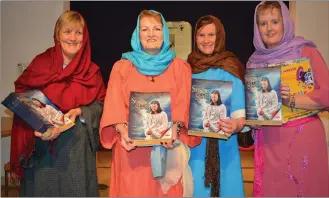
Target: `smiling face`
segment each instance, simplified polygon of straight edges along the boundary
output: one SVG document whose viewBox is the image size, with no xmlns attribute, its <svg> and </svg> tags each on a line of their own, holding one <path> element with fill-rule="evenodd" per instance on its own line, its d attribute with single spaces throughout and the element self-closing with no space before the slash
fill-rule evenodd
<svg viewBox="0 0 329 198">
<path fill-rule="evenodd" d="M 211 94 L 211 101 L 216 104 L 218 100 L 218 95 L 216 94 Z"/>
<path fill-rule="evenodd" d="M 284 32 L 283 21 L 280 10 L 276 8 L 269 8 L 259 13 L 258 18 L 258 26 L 259 32 L 263 41 L 268 49 L 271 49 L 277 47 L 280 43 L 283 37 Z"/>
<path fill-rule="evenodd" d="M 261 86 L 263 90 L 267 91 L 268 87 L 268 82 L 266 80 L 262 80 L 261 82 Z"/>
<path fill-rule="evenodd" d="M 216 29 L 215 24 L 211 23 L 212 24 L 208 24 L 202 27 L 198 30 L 196 41 L 198 49 L 204 54 L 206 55 L 210 55 L 214 52 L 216 39 Z"/>
<path fill-rule="evenodd" d="M 69 62 L 70 62 L 80 49 L 82 45 L 83 37 L 83 27 L 79 24 L 65 24 L 60 27 L 58 34 L 58 37 L 62 50 L 64 58 L 64 62 L 68 63 Z"/>
<path fill-rule="evenodd" d="M 159 53 L 161 49 L 161 47 L 163 43 L 163 26 L 161 22 L 153 17 L 151 17 L 147 16 L 140 19 L 140 31 L 139 33 L 140 37 L 140 41 L 142 45 L 143 49 L 146 53 L 154 55 Z"/>
<path fill-rule="evenodd" d="M 152 112 L 157 113 L 158 109 L 158 105 L 155 103 L 154 103 L 150 105 L 151 107 Z"/>
</svg>

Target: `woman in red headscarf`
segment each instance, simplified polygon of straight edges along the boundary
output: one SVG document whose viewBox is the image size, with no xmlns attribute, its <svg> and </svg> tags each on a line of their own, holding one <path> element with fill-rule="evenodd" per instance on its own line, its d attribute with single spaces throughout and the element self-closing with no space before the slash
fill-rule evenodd
<svg viewBox="0 0 329 198">
<path fill-rule="evenodd" d="M 61 133 L 55 128 L 48 137 L 44 137 L 40 132 L 35 131 L 26 123 L 15 115 L 12 129 L 11 148 L 11 168 L 21 180 L 20 191 L 20 196 L 55 196 L 59 197 L 68 196 L 98 196 L 98 189 L 95 156 L 97 148 L 100 144 L 98 132 L 99 123 L 102 111 L 105 92 L 104 83 L 98 66 L 91 61 L 90 42 L 86 22 L 80 14 L 74 11 L 68 11 L 61 15 L 56 24 L 54 34 L 55 46 L 48 49 L 43 53 L 35 57 L 31 63 L 15 83 L 15 92 L 23 92 L 34 89 L 39 89 L 68 117 L 76 124 L 73 128 Z"/>
</svg>

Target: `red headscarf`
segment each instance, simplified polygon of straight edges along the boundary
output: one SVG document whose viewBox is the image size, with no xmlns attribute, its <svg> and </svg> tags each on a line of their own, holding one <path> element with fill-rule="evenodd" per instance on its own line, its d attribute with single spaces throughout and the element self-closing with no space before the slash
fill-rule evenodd
<svg viewBox="0 0 329 198">
<path fill-rule="evenodd" d="M 83 39 L 81 48 L 69 64 L 63 70 L 63 56 L 61 46 L 56 37 L 56 28 L 58 21 L 55 26 L 54 37 L 55 46 L 48 49 L 43 53 L 36 56 L 20 77 L 15 82 L 15 92 L 23 92 L 34 89 L 40 89 L 49 99 L 53 103 L 64 113 L 68 112 L 70 109 L 89 104 L 96 100 L 103 101 L 105 96 L 105 86 L 98 66 L 91 61 L 91 53 L 89 35 L 86 23 L 82 16 L 80 16 L 84 22 L 83 33 Z M 16 176 L 23 176 L 23 171 L 19 168 L 20 158 L 27 160 L 33 153 L 35 146 L 35 137 L 32 128 L 22 120 L 15 115 L 12 129 L 10 162 L 11 168 L 16 174 Z"/>
</svg>

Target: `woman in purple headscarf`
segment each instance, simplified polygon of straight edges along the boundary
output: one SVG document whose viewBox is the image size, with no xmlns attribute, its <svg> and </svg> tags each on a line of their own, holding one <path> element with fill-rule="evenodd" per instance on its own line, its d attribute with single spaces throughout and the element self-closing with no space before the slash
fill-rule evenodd
<svg viewBox="0 0 329 198">
<path fill-rule="evenodd" d="M 328 156 L 324 126 L 316 114 L 315 116 L 301 119 L 287 123 L 280 127 L 274 127 L 266 126 L 255 130 L 255 167 L 254 196 L 311 196 L 318 197 L 322 196 L 329 197 L 329 181 Z M 313 92 L 302 95 L 298 95 L 294 96 L 290 95 L 290 90 L 289 85 L 281 84 L 281 95 L 284 105 L 301 109 L 314 110 L 329 107 L 329 71 L 327 66 L 316 47 L 311 41 L 304 40 L 304 37 L 296 37 L 294 34 L 294 24 L 289 14 L 289 10 L 282 2 L 272 1 L 262 2 L 256 7 L 254 21 L 254 41 L 255 51 L 250 58 L 247 64 L 247 68 L 267 67 L 268 64 L 297 59 L 303 57 L 309 58 L 311 62 L 315 81 L 315 87 Z M 258 126 L 252 126 L 254 129 Z"/>
</svg>

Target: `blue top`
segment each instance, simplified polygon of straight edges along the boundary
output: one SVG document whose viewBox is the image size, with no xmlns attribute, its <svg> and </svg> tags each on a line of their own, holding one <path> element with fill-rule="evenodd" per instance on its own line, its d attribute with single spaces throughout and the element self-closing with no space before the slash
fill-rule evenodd
<svg viewBox="0 0 329 198">
<path fill-rule="evenodd" d="M 220 196 L 244 196 L 244 191 L 239 149 L 238 147 L 237 134 L 233 134 L 228 140 L 219 140 L 220 169 Z M 198 79 L 214 80 L 231 81 L 232 83 L 231 110 L 232 111 L 227 113 L 233 118 L 245 117 L 245 101 L 244 86 L 241 80 L 223 69 L 218 68 L 216 69 L 209 69 L 201 73 L 193 74 L 192 77 Z M 189 163 L 191 167 L 194 180 L 194 196 L 210 196 L 211 188 L 206 188 L 204 184 L 206 149 L 206 138 L 203 138 L 202 143 L 198 146 L 191 149 L 191 155 Z"/>
</svg>

